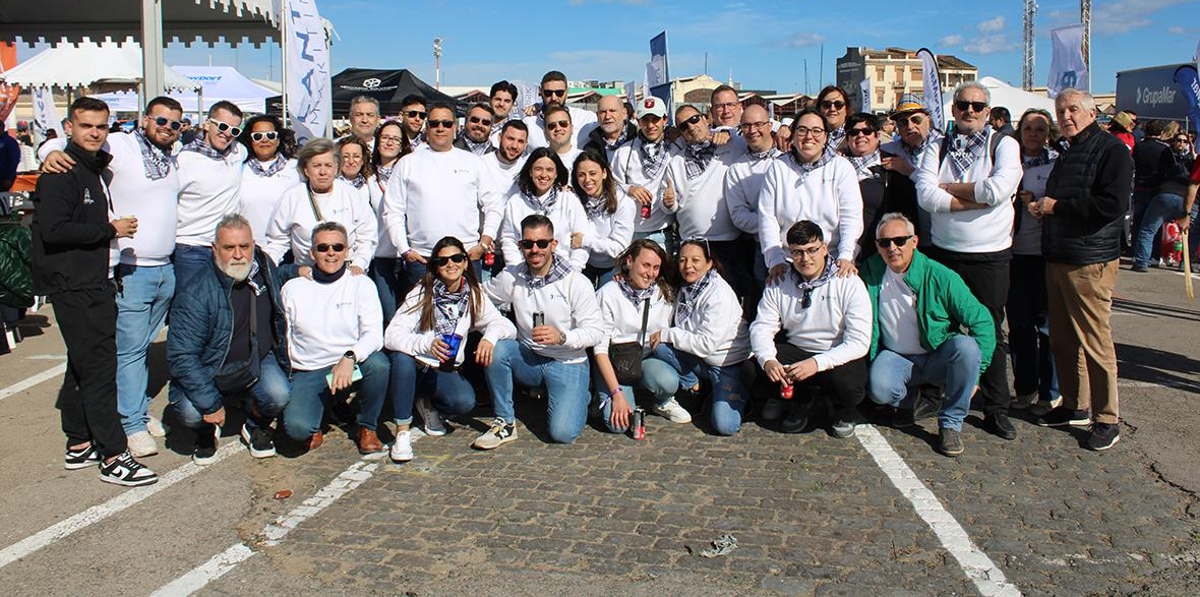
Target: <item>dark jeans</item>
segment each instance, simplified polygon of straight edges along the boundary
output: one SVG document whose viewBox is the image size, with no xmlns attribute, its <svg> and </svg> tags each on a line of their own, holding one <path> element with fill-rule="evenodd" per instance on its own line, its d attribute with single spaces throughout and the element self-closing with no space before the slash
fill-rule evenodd
<svg viewBox="0 0 1200 597">
<path fill-rule="evenodd" d="M 1025 395 L 1037 392 L 1040 400 L 1049 401 L 1055 398 L 1059 391 L 1050 345 L 1044 258 L 1039 256 L 1025 255 L 1014 255 L 1011 265 L 1010 285 L 1006 309 L 1015 391 L 1017 395 Z"/>
<path fill-rule="evenodd" d="M 812 392 L 817 391 L 829 399 L 834 420 L 853 421 L 857 418 L 857 407 L 866 397 L 866 383 L 868 376 L 868 363 L 865 356 L 826 371 L 822 371 L 795 385 L 796 392 L 794 400 L 813 400 Z M 815 354 L 799 348 L 785 341 L 776 341 L 777 361 L 786 366 L 811 358 Z M 764 374 L 758 377 L 756 394 L 763 396 L 778 396 L 778 385 L 768 379 Z"/>
<path fill-rule="evenodd" d="M 56 405 L 61 412 L 61 425 L 70 446 L 91 442 L 104 457 L 120 455 L 126 448 L 126 440 L 117 405 L 116 370 L 116 312 L 115 287 L 109 281 L 103 288 L 58 292 L 50 296 L 67 352 L 67 369 Z"/>
<path fill-rule="evenodd" d="M 1011 398 L 1007 377 L 1007 346 L 1001 324 L 1004 319 L 1004 308 L 1009 295 L 1011 255 L 1006 251 L 994 254 L 959 253 L 931 247 L 928 253 L 930 257 L 945 265 L 960 275 L 972 293 L 992 316 L 995 328 L 996 346 L 989 364 L 980 377 L 980 394 L 983 399 L 983 411 L 985 415 L 1007 413 Z"/>
<path fill-rule="evenodd" d="M 211 246 L 197 246 L 177 244 L 172 259 L 175 277 L 176 289 L 181 288 L 189 281 L 192 276 L 208 267 L 213 263 L 213 255 Z"/>
<path fill-rule="evenodd" d="M 401 293 L 401 283 L 398 273 L 401 267 L 400 260 L 396 258 L 380 257 L 376 256 L 371 262 L 367 273 L 376 286 L 382 308 L 384 329 L 389 324 L 399 305 L 404 300 L 405 295 Z"/>
<path fill-rule="evenodd" d="M 750 313 L 747 320 L 752 322 L 757 303 L 754 298 L 761 293 L 753 276 L 753 247 L 740 238 L 732 241 L 709 241 L 712 256 L 722 264 L 724 277 L 742 303 L 744 313 L 748 309 Z"/>
</svg>

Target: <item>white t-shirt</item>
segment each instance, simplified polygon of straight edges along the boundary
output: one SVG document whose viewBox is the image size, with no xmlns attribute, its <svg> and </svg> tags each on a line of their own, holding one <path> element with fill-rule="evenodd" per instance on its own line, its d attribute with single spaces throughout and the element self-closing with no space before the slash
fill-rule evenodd
<svg viewBox="0 0 1200 597">
<path fill-rule="evenodd" d="M 889 268 L 884 272 L 879 297 L 879 315 L 882 347 L 903 355 L 911 355 L 924 354 L 928 352 L 921 344 L 921 336 L 916 307 L 916 296 L 904 280 L 904 274 L 897 274 Z"/>
</svg>

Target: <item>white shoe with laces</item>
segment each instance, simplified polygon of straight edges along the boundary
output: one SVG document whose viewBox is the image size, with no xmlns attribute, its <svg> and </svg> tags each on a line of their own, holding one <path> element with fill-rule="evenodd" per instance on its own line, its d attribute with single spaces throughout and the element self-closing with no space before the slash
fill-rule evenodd
<svg viewBox="0 0 1200 597">
<path fill-rule="evenodd" d="M 127 436 L 127 448 L 131 455 L 136 458 L 141 458 L 157 454 L 159 450 L 156 442 L 149 432 L 144 430 L 136 432 Z"/>
<path fill-rule="evenodd" d="M 691 414 L 679 404 L 674 397 L 673 397 L 661 406 L 651 406 L 650 410 L 674 423 L 684 424 L 692 422 Z"/>
<path fill-rule="evenodd" d="M 403 431 L 398 431 L 395 435 L 395 439 L 390 448 L 389 456 L 392 461 L 397 463 L 408 462 L 414 459 L 414 453 L 412 447 L 412 440 L 411 433 L 407 430 Z"/>
<path fill-rule="evenodd" d="M 152 437 L 165 437 L 167 432 L 167 431 L 161 420 L 153 416 L 149 416 L 146 424 L 147 430 Z"/>
</svg>

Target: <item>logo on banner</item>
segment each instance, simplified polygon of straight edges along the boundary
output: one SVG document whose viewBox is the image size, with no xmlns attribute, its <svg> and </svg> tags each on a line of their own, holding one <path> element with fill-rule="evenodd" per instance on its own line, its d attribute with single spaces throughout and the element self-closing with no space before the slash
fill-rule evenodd
<svg viewBox="0 0 1200 597">
<path fill-rule="evenodd" d="M 378 78 L 367 78 L 362 83 L 363 87 L 370 89 L 378 88 L 383 82 Z"/>
<path fill-rule="evenodd" d="M 1075 88 L 1078 82 L 1078 76 L 1077 72 L 1073 70 L 1069 70 L 1062 73 L 1060 77 L 1059 84 L 1059 89 L 1071 88 Z"/>
</svg>

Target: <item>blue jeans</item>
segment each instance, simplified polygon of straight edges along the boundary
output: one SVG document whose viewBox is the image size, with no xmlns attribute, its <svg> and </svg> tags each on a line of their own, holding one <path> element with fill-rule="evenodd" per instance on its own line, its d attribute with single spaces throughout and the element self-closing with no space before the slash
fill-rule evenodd
<svg viewBox="0 0 1200 597">
<path fill-rule="evenodd" d="M 946 341 L 935 351 L 919 355 L 903 355 L 882 348 L 870 365 L 868 377 L 868 395 L 874 403 L 909 409 L 914 405 L 917 385 L 935 384 L 944 386 L 945 397 L 938 415 L 939 428 L 961 430 L 963 420 L 968 412 L 971 399 L 980 378 L 980 350 L 977 342 L 969 336 L 955 335 Z"/>
<path fill-rule="evenodd" d="M 213 254 L 210 246 L 197 246 L 177 244 L 172 258 L 176 283 L 180 288 L 194 275 L 208 267 L 213 263 Z"/>
<path fill-rule="evenodd" d="M 148 378 L 147 349 L 163 328 L 175 287 L 174 267 L 170 264 L 159 266 L 140 266 L 120 264 L 116 275 L 120 282 L 119 291 L 116 296 L 117 312 L 116 342 L 117 350 L 117 386 L 118 408 L 126 436 L 146 430 L 147 414 L 150 399 L 147 395 Z"/>
<path fill-rule="evenodd" d="M 678 235 L 670 226 L 661 230 L 645 232 L 636 232 L 632 235 L 634 240 L 641 239 L 649 239 L 654 241 L 660 245 L 666 252 L 670 256 L 674 257 L 679 249 L 679 242 Z"/>
<path fill-rule="evenodd" d="M 649 392 L 652 397 L 654 406 L 663 406 L 677 393 L 680 383 L 680 375 L 676 368 L 658 355 L 670 349 L 661 343 L 653 352 L 642 360 L 642 376 L 635 386 L 621 385 L 622 393 L 632 410 L 637 408 L 635 391 L 640 389 Z M 593 385 L 598 399 L 602 405 L 601 411 L 603 415 L 605 424 L 610 431 L 616 433 L 625 433 L 628 427 L 615 427 L 611 420 L 612 408 L 609 389 L 597 367 L 593 367 Z"/>
<path fill-rule="evenodd" d="M 325 377 L 332 371 L 333 365 L 318 370 L 293 372 L 291 397 L 284 412 L 284 425 L 287 435 L 295 441 L 305 442 L 320 429 L 327 402 L 333 398 Z M 377 351 L 358 364 L 363 378 L 357 382 L 357 400 L 359 404 L 357 423 L 360 428 L 374 430 L 380 415 L 387 390 L 390 366 L 388 360 L 382 352 Z"/>
<path fill-rule="evenodd" d="M 432 395 L 431 406 L 441 414 L 451 416 L 466 414 L 475 408 L 476 398 L 474 389 L 463 377 L 459 371 L 448 372 L 429 367 L 407 354 L 400 352 L 394 352 L 389 355 L 391 363 L 391 379 L 389 392 L 393 408 L 394 421 L 398 424 L 411 424 L 414 400 L 417 392 L 427 395 Z"/>
<path fill-rule="evenodd" d="M 501 340 L 495 345 L 492 365 L 488 367 L 485 373 L 492 396 L 496 416 L 511 424 L 515 421 L 513 398 L 514 381 L 524 387 L 546 386 L 548 397 L 548 433 L 552 441 L 560 443 L 572 443 L 581 433 L 586 421 L 589 402 L 588 385 L 589 368 L 586 361 L 570 364 L 536 354 L 524 345 L 514 340 Z"/>
<path fill-rule="evenodd" d="M 585 276 L 592 282 L 594 287 L 598 289 L 606 284 L 613 279 L 618 272 L 618 268 L 614 266 L 609 268 L 598 268 L 589 264 L 585 267 L 583 272 Z"/>
<path fill-rule="evenodd" d="M 1161 193 L 1154 196 L 1147 206 L 1135 239 L 1134 248 L 1133 266 L 1139 268 L 1147 267 L 1151 257 L 1154 236 L 1161 228 L 1165 220 L 1172 220 L 1177 219 L 1185 215 L 1184 208 L 1185 201 L 1183 197 L 1169 193 Z"/>
<path fill-rule="evenodd" d="M 687 374 L 707 375 L 712 387 L 711 423 L 715 432 L 720 435 L 729 436 L 735 435 L 740 429 L 743 414 L 749 394 L 742 379 L 740 363 L 722 366 L 709 364 L 699 357 L 662 343 L 658 348 L 665 350 L 655 352 L 655 356 L 662 359 L 672 366 L 680 375 L 682 385 L 692 378 Z"/>
<path fill-rule="evenodd" d="M 254 400 L 254 408 L 248 410 L 246 424 L 248 428 L 268 428 L 273 420 L 284 411 L 289 402 L 291 388 L 288 378 L 281 369 L 275 354 L 271 353 L 261 360 L 259 381 L 247 391 Z M 199 429 L 205 426 L 202 415 L 181 392 L 171 394 L 180 398 L 177 402 L 173 402 L 171 406 L 177 418 L 186 426 L 193 429 Z"/>
<path fill-rule="evenodd" d="M 368 275 L 375 285 L 379 296 L 383 314 L 383 323 L 385 330 L 398 308 L 398 301 L 404 300 L 404 295 L 400 294 L 401 290 L 398 272 L 400 265 L 398 258 L 379 257 L 375 256 L 368 267 Z"/>
</svg>

